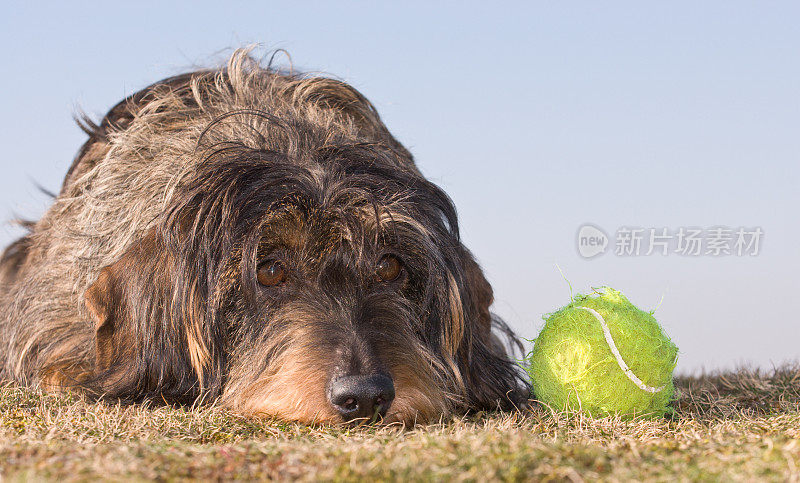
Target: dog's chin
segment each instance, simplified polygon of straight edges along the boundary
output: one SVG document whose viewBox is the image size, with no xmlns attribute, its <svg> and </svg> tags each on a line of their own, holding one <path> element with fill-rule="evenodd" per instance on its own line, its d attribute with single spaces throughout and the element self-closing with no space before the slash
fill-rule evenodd
<svg viewBox="0 0 800 483">
<path fill-rule="evenodd" d="M 227 394 L 223 396 L 222 403 L 236 413 L 248 417 L 253 417 L 293 421 L 305 424 L 337 424 L 342 422 L 342 418 L 330 405 L 321 393 L 312 397 L 299 398 L 291 391 L 278 392 L 255 388 L 238 397 Z"/>
<path fill-rule="evenodd" d="M 265 382 L 255 384 L 244 390 L 227 390 L 222 398 L 222 404 L 241 416 L 268 419 L 276 419 L 310 425 L 356 426 L 366 424 L 401 426 L 410 428 L 416 425 L 436 422 L 449 412 L 443 399 L 438 399 L 434 396 L 424 394 L 420 389 L 399 387 L 395 398 L 385 416 L 380 417 L 345 420 L 333 407 L 324 395 L 323 391 L 317 391 L 305 397 L 300 396 L 296 389 L 298 385 L 283 386 L 283 390 L 277 391 L 274 385 Z"/>
</svg>

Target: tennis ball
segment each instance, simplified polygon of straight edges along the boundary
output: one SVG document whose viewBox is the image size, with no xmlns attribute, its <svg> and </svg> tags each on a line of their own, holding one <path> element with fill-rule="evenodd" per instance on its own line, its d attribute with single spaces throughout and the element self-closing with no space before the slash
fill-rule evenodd
<svg viewBox="0 0 800 483">
<path fill-rule="evenodd" d="M 556 410 L 581 410 L 595 417 L 614 415 L 625 417 L 659 417 L 667 413 L 675 390 L 671 376 L 676 365 L 678 349 L 665 334 L 652 314 L 638 309 L 621 292 L 604 286 L 591 295 L 577 295 L 570 304 L 545 317 L 545 324 L 527 358 L 529 372 L 535 396 L 538 400 Z"/>
</svg>

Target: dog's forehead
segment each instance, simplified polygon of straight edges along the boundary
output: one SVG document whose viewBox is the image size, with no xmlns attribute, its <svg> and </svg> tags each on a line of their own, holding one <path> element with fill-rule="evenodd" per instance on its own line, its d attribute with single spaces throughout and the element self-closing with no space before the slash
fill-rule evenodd
<svg viewBox="0 0 800 483">
<path fill-rule="evenodd" d="M 344 206 L 329 206 L 306 204 L 286 204 L 276 211 L 268 214 L 261 235 L 261 244 L 267 247 L 276 246 L 293 251 L 315 252 L 328 251 L 345 246 L 358 246 L 362 247 L 371 241 L 380 239 L 381 223 L 374 207 Z"/>
</svg>

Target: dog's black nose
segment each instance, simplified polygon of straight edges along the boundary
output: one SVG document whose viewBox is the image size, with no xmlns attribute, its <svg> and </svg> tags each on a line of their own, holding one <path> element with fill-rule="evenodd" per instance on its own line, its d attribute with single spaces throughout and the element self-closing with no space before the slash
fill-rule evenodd
<svg viewBox="0 0 800 483">
<path fill-rule="evenodd" d="M 358 419 L 371 420 L 379 415 L 382 419 L 386 414 L 395 396 L 395 389 L 392 379 L 384 375 L 372 375 L 368 376 L 347 376 L 339 378 L 331 384 L 330 395 L 330 402 L 346 422 Z"/>
</svg>

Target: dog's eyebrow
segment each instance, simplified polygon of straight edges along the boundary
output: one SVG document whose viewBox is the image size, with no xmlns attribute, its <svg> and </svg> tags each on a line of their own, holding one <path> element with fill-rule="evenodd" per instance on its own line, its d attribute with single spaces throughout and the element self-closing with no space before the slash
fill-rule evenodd
<svg viewBox="0 0 800 483">
<path fill-rule="evenodd" d="M 301 251 L 304 246 L 304 242 L 305 234 L 293 224 L 287 220 L 281 221 L 280 217 L 276 217 L 273 222 L 264 227 L 258 242 L 257 252 L 257 256 L 262 257 L 277 255 L 286 257 L 289 253 L 297 253 Z"/>
</svg>

